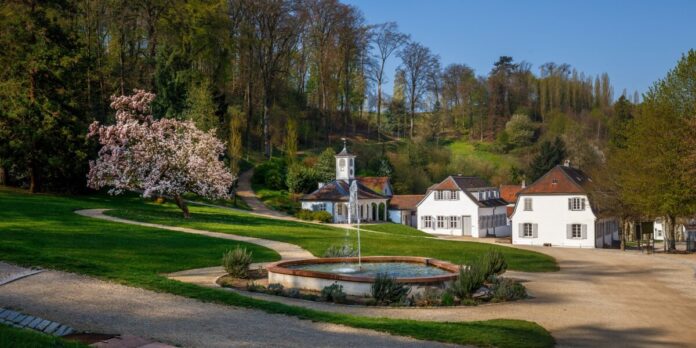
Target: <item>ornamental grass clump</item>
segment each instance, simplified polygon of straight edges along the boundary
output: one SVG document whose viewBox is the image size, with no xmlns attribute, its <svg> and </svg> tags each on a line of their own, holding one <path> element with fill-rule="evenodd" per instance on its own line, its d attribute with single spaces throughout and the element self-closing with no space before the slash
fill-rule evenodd
<svg viewBox="0 0 696 348">
<path fill-rule="evenodd" d="M 324 301 L 328 302 L 341 303 L 345 303 L 347 296 L 343 291 L 343 286 L 336 283 L 325 287 L 321 291 L 320 298 Z"/>
<path fill-rule="evenodd" d="M 504 256 L 500 251 L 495 250 L 491 249 L 483 256 L 483 265 L 485 268 L 486 280 L 492 276 L 498 276 L 505 272 L 508 266 Z"/>
<path fill-rule="evenodd" d="M 332 258 L 353 257 L 358 255 L 357 250 L 353 246 L 348 244 L 342 245 L 333 245 L 328 248 L 325 252 L 323 256 L 327 258 Z"/>
<path fill-rule="evenodd" d="M 399 303 L 403 301 L 410 290 L 410 288 L 405 286 L 402 284 L 397 282 L 396 278 L 384 273 L 378 273 L 375 277 L 374 282 L 371 288 L 371 294 L 377 304 L 389 305 L 390 304 Z"/>
<path fill-rule="evenodd" d="M 486 272 L 487 268 L 480 258 L 470 264 L 467 268 L 460 267 L 459 276 L 456 280 L 454 280 L 448 289 L 450 293 L 460 299 L 470 298 L 473 293 L 482 286 L 487 277 Z"/>
<path fill-rule="evenodd" d="M 252 262 L 252 252 L 248 251 L 244 248 L 237 246 L 236 248 L 227 252 L 223 254 L 222 263 L 224 268 L 230 276 L 237 278 L 248 278 L 249 274 L 249 268 Z"/>
</svg>

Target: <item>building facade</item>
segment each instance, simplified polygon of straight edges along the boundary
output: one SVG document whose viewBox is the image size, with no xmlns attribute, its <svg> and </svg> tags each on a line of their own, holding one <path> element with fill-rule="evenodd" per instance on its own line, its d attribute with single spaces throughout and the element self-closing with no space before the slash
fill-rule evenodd
<svg viewBox="0 0 696 348">
<path fill-rule="evenodd" d="M 502 237 L 510 235 L 510 229 L 507 223 L 506 208 L 507 202 L 501 199 L 498 189 L 489 185 L 485 180 L 477 177 L 450 176 L 438 184 L 431 186 L 417 206 L 417 228 L 427 233 L 457 236 L 486 237 Z"/>
</svg>

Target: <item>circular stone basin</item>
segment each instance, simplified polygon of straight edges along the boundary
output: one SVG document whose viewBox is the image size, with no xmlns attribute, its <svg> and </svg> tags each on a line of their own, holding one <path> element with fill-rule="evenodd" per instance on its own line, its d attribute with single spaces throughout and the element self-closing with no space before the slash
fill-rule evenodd
<svg viewBox="0 0 696 348">
<path fill-rule="evenodd" d="M 418 257 L 371 256 L 362 258 L 362 268 L 358 264 L 358 259 L 354 257 L 350 258 L 330 258 L 308 259 L 278 262 L 267 267 L 269 284 L 276 283 L 282 284 L 286 288 L 293 288 L 320 291 L 325 287 L 337 283 L 343 286 L 343 290 L 346 294 L 359 296 L 370 294 L 372 284 L 376 275 L 380 273 L 385 273 L 396 278 L 396 282 L 406 284 L 416 291 L 425 286 L 442 286 L 458 277 L 459 266 L 446 262 L 434 259 Z"/>
</svg>

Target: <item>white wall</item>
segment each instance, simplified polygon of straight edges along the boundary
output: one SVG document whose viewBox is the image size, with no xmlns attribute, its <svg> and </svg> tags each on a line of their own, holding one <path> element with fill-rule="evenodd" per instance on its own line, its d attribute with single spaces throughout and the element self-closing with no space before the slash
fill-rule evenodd
<svg viewBox="0 0 696 348">
<path fill-rule="evenodd" d="M 460 191 L 458 200 L 434 200 L 434 191 L 430 191 L 417 208 L 417 225 L 418 229 L 427 233 L 436 234 L 455 235 L 459 236 L 462 235 L 462 228 L 455 229 L 443 228 L 437 228 L 437 216 L 458 216 L 471 215 L 472 237 L 479 237 L 478 219 L 479 213 L 479 208 L 477 204 L 468 197 L 465 193 Z M 429 229 L 423 228 L 422 216 L 433 216 L 433 228 Z"/>
<path fill-rule="evenodd" d="M 595 216 L 591 209 L 586 195 L 520 195 L 517 202 L 515 211 L 512 217 L 512 236 L 513 244 L 528 245 L 541 245 L 548 243 L 554 246 L 595 248 Z M 585 239 L 567 239 L 567 224 L 583 224 L 587 226 L 587 235 Z M 537 224 L 537 238 L 520 237 L 520 226 L 523 223 Z M 568 209 L 568 200 L 572 197 L 585 198 L 585 210 L 579 211 L 572 211 Z M 531 198 L 533 211 L 524 211 L 524 198 Z"/>
</svg>

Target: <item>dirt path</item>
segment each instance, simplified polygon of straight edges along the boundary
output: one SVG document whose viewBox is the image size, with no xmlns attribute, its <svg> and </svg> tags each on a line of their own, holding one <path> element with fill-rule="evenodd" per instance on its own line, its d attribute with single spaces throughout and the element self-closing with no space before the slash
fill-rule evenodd
<svg viewBox="0 0 696 348">
<path fill-rule="evenodd" d="M 241 197 L 253 211 L 255 213 L 270 217 L 292 220 L 298 220 L 293 217 L 281 212 L 273 210 L 265 206 L 257 197 L 251 186 L 251 181 L 254 171 L 252 168 L 240 174 L 238 181 L 237 195 Z"/>
<path fill-rule="evenodd" d="M 515 303 L 484 305 L 476 307 L 442 308 L 383 308 L 352 306 L 340 306 L 265 295 L 244 293 L 248 296 L 316 309 L 365 316 L 441 321 L 464 321 L 502 318 L 530 320 L 538 323 L 550 331 L 561 347 L 592 347 L 603 346 L 638 347 L 686 347 L 696 345 L 696 279 L 694 275 L 696 268 L 696 257 L 692 255 L 648 255 L 610 250 L 565 249 L 557 248 L 529 248 L 555 256 L 561 268 L 560 272 L 542 273 L 508 272 L 508 276 L 523 280 L 533 299 Z M 207 277 L 196 278 L 182 274 L 179 280 L 215 288 L 214 279 L 223 273 L 210 272 Z"/>
<path fill-rule="evenodd" d="M 0 304 L 52 320 L 57 320 L 73 327 L 94 332 L 134 335 L 185 347 L 436 347 L 446 346 L 441 344 L 388 335 L 374 331 L 323 323 L 317 323 L 286 316 L 269 314 L 259 311 L 206 303 L 182 297 L 120 285 L 73 274 L 54 271 L 46 271 L 0 287 Z"/>
</svg>

